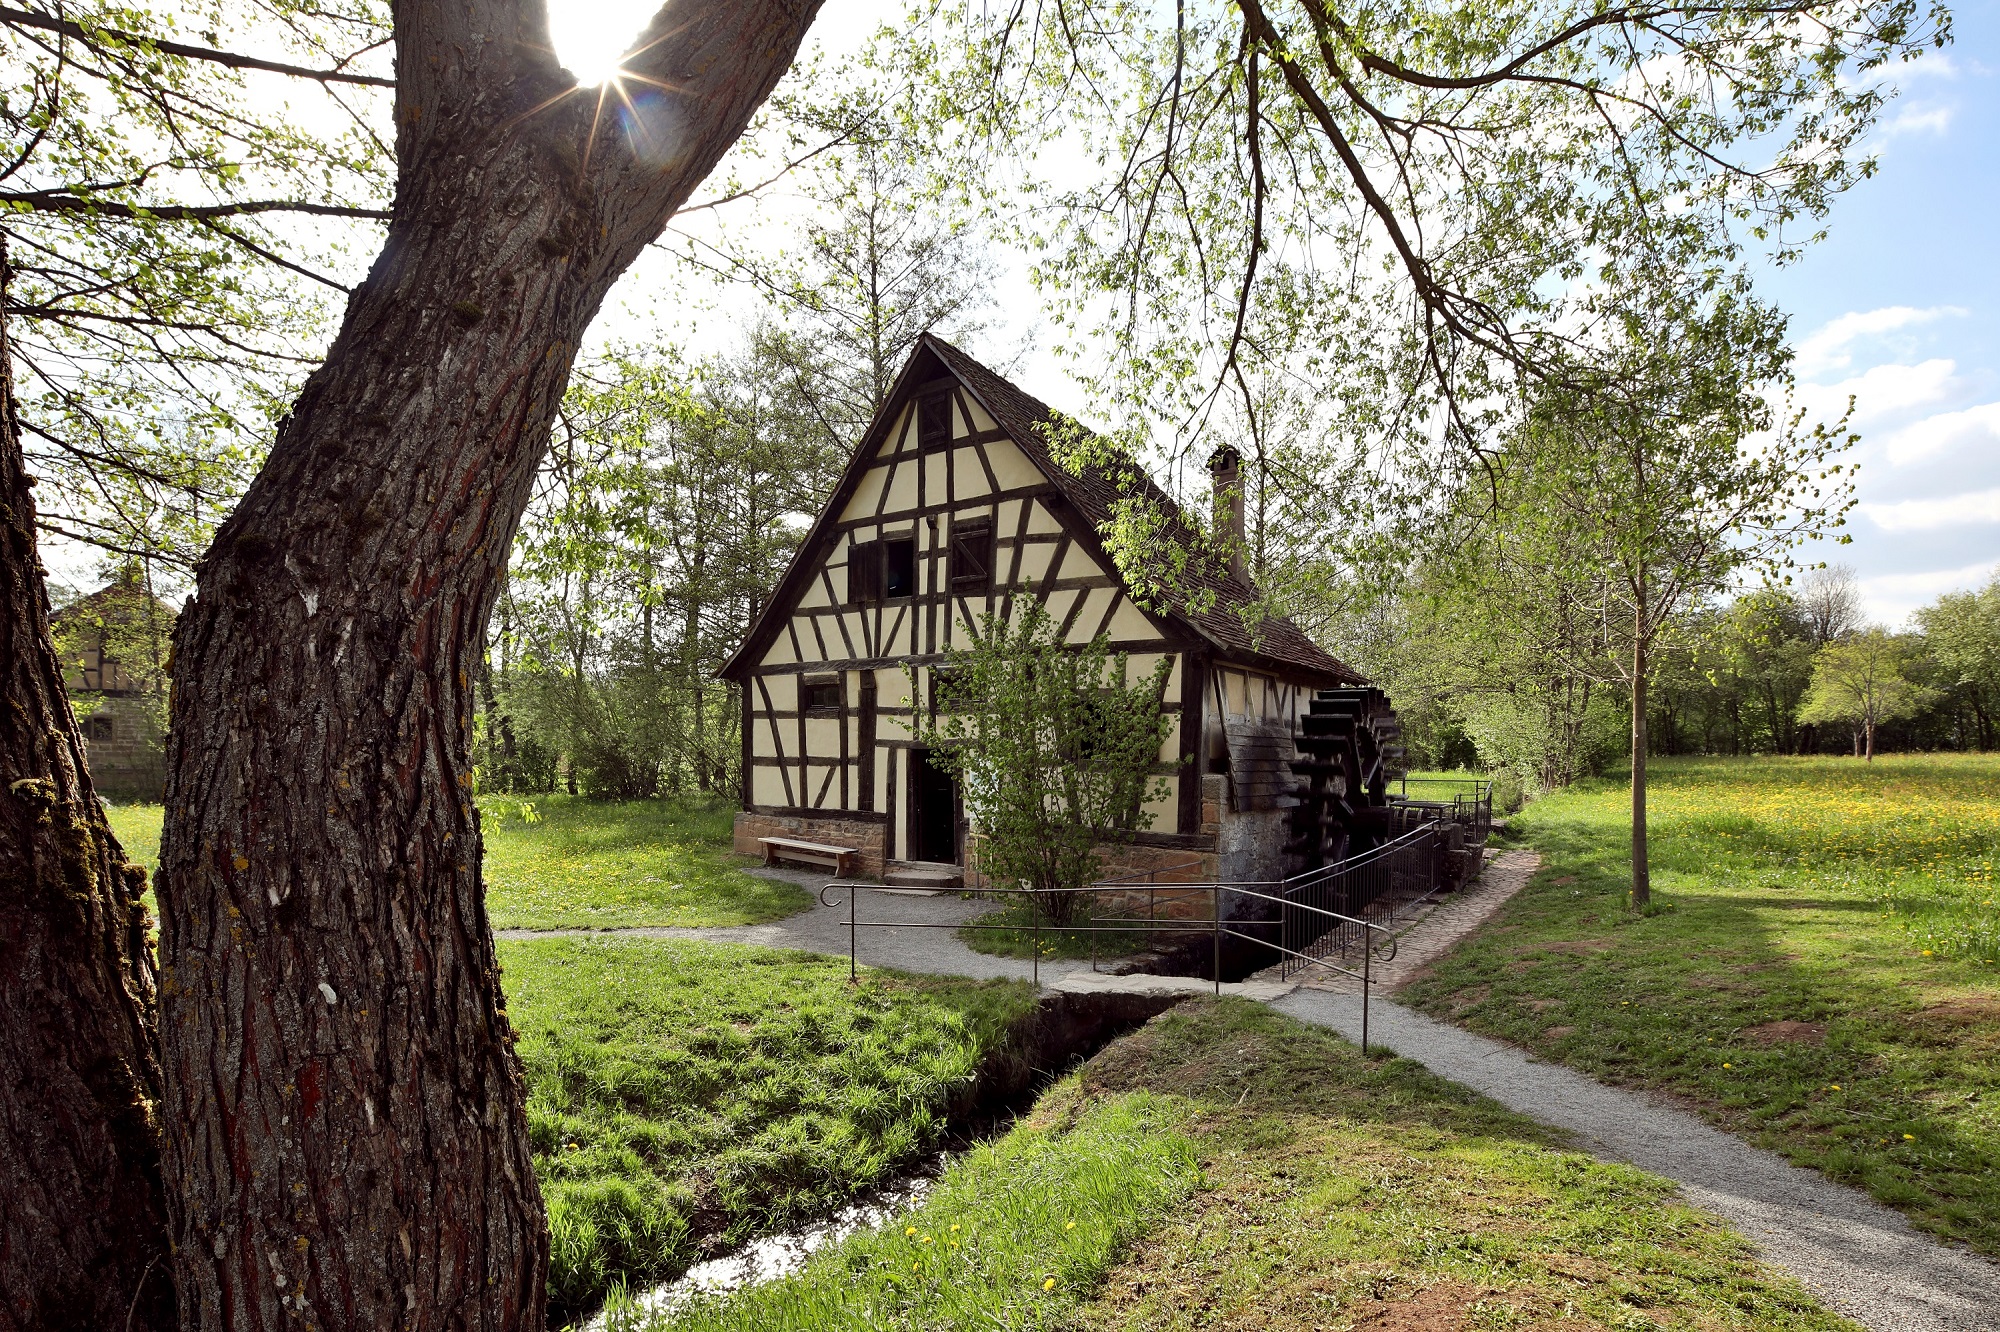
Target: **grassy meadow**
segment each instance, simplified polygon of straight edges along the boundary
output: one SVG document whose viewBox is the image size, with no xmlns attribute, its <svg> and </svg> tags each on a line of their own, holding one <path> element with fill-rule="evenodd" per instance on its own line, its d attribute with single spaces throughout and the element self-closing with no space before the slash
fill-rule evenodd
<svg viewBox="0 0 2000 1332">
<path fill-rule="evenodd" d="M 866 972 L 859 986 L 849 985 L 846 959 L 751 947 L 672 940 L 565 937 L 501 942 L 503 984 L 528 1081 L 530 1133 L 552 1233 L 551 1293 L 558 1313 L 580 1313 L 620 1280 L 635 1285 L 676 1274 L 714 1245 L 726 1246 L 811 1218 L 937 1147 L 945 1134 L 947 1109 L 1033 998 L 1026 985 Z"/>
<path fill-rule="evenodd" d="M 480 802 L 489 910 L 495 928 L 555 929 L 741 925 L 781 918 L 811 906 L 810 894 L 792 884 L 746 875 L 730 850 L 733 806 L 692 806 L 663 801 L 605 803 L 567 796 L 512 797 L 482 796 Z"/>
<path fill-rule="evenodd" d="M 794 885 L 745 874 L 730 849 L 733 808 L 657 801 L 601 803 L 564 795 L 524 797 L 480 796 L 488 913 L 494 929 L 603 929 L 648 926 L 719 926 L 753 924 L 784 917 L 811 906 L 810 894 Z M 111 807 L 110 825 L 131 858 L 152 872 L 156 866 L 162 814 L 160 805 L 131 804 Z"/>
<path fill-rule="evenodd" d="M 1528 805 L 1508 830 L 1540 851 L 1544 867 L 1504 912 L 1402 993 L 1421 1008 L 1614 1083 L 1667 1090 L 1720 1125 L 1873 1194 L 1930 1230 L 2000 1255 L 2000 916 L 1994 879 L 2000 864 L 2000 755 L 1883 756 L 1879 758 L 1658 759 L 1653 768 L 1650 823 L 1654 890 L 1664 909 L 1642 918 L 1622 906 L 1629 872 L 1629 793 L 1622 780 L 1587 781 Z"/>
<path fill-rule="evenodd" d="M 1796 1329 L 1852 1328 L 1755 1262 L 1749 1246 L 1712 1219 L 1679 1203 L 1668 1182 L 1564 1150 L 1556 1135 L 1406 1061 L 1366 1059 L 1339 1038 L 1243 1001 L 1192 1000 L 1112 1045 L 1055 1088 L 1010 1133 L 956 1161 L 927 1200 L 903 1219 L 817 1253 L 798 1275 L 662 1315 L 613 1317 L 612 1327 L 663 1332 L 804 1332 L 809 1329 L 1047 1328 L 1104 1329 L 1555 1326 Z"/>
</svg>

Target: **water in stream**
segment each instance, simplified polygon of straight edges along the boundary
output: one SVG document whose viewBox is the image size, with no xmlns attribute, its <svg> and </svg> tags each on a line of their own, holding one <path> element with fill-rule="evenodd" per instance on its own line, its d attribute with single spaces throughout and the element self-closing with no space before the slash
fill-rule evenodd
<svg viewBox="0 0 2000 1332">
<path fill-rule="evenodd" d="M 878 1227 L 920 1203 L 933 1186 L 950 1154 L 941 1153 L 922 1173 L 911 1175 L 850 1203 L 829 1216 L 792 1231 L 757 1239 L 731 1252 L 693 1266 L 678 1279 L 657 1286 L 635 1297 L 614 1322 L 610 1310 L 600 1312 L 585 1325 L 586 1332 L 610 1332 L 615 1327 L 644 1327 L 649 1315 L 669 1313 L 696 1296 L 723 1294 L 778 1279 L 798 1271 L 812 1253 L 857 1232 Z"/>
</svg>

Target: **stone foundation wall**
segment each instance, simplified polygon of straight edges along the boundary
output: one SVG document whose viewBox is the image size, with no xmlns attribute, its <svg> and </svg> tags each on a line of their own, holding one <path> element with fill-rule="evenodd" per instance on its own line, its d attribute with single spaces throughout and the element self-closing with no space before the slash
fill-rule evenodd
<svg viewBox="0 0 2000 1332">
<path fill-rule="evenodd" d="M 738 854 L 762 857 L 764 849 L 758 839 L 764 837 L 782 837 L 859 849 L 855 862 L 859 877 L 879 878 L 884 870 L 887 823 L 875 820 L 841 816 L 837 810 L 819 814 L 784 814 L 756 811 L 738 811 L 734 823 L 733 848 Z"/>
<path fill-rule="evenodd" d="M 1177 848 L 1121 843 L 1100 845 L 1100 880 L 1110 880 L 1138 876 L 1128 894 L 1092 894 L 1093 909 L 1100 913 L 1145 916 L 1150 903 L 1158 919 L 1209 919 L 1213 894 L 1205 889 L 1175 888 L 1171 885 L 1205 885 L 1215 882 L 1218 860 L 1214 849 Z M 967 891 L 983 891 L 988 881 L 978 867 L 978 840 L 976 836 L 971 839 L 965 878 Z"/>
</svg>

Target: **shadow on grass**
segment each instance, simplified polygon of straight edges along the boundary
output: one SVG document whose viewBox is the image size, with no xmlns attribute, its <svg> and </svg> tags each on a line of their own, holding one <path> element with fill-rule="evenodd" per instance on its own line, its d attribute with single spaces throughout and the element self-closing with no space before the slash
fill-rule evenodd
<svg viewBox="0 0 2000 1332">
<path fill-rule="evenodd" d="M 1793 1283 L 1757 1269 L 1740 1237 L 1679 1201 L 1673 1184 L 1633 1168 L 1596 1162 L 1566 1149 L 1566 1137 L 1402 1058 L 1366 1058 L 1353 1045 L 1242 1000 L 1186 1004 L 1100 1054 L 1083 1069 L 1083 1093 L 1092 1098 L 1167 1091 L 1190 1102 L 1208 1190 L 1115 1271 L 1082 1324 L 1097 1328 L 1183 1327 L 1187 1309 L 1202 1310 L 1200 1323 L 1258 1328 L 1544 1326 L 1579 1318 L 1594 1326 L 1627 1326 L 1634 1307 L 1657 1311 L 1671 1325 L 1831 1328 L 1849 1326 L 1822 1311 Z"/>
</svg>

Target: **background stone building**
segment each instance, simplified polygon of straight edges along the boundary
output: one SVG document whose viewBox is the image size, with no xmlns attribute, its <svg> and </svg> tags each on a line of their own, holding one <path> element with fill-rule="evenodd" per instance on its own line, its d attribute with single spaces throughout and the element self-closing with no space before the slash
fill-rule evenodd
<svg viewBox="0 0 2000 1332">
<path fill-rule="evenodd" d="M 138 566 L 127 566 L 110 584 L 67 605 L 51 618 L 55 639 L 66 668 L 65 683 L 80 721 L 94 788 L 106 799 L 159 801 L 164 788 L 164 733 L 168 648 L 176 612 L 151 593 Z"/>
</svg>

